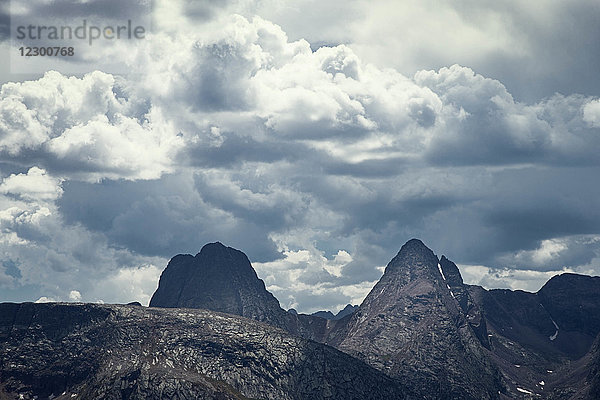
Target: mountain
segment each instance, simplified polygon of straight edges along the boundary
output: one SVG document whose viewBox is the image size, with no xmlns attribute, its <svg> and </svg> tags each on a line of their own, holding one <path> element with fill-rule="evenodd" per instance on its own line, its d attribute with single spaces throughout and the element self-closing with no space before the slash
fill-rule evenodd
<svg viewBox="0 0 600 400">
<path fill-rule="evenodd" d="M 468 286 L 469 291 L 483 313 L 489 331 L 491 357 L 502 371 L 509 392 L 515 394 L 528 392 L 543 398 L 592 399 L 597 397 L 578 397 L 582 393 L 588 393 L 593 380 L 587 378 L 594 365 L 600 365 L 600 355 L 597 341 L 600 334 L 600 278 L 573 274 L 562 274 L 552 278 L 536 293 L 501 289 L 487 290 L 477 286 Z"/>
<path fill-rule="evenodd" d="M 256 274 L 245 254 L 216 242 L 204 246 L 196 256 L 178 255 L 170 259 L 148 309 L 134 302 L 126 305 L 0 303 L 0 398 L 95 398 L 120 399 L 197 398 L 220 399 L 325 399 L 525 399 L 580 400 L 600 398 L 600 278 L 567 273 L 552 278 L 536 293 L 498 289 L 491 290 L 464 283 L 457 265 L 444 256 L 439 258 L 418 239 L 409 240 L 388 264 L 382 277 L 359 307 L 349 305 L 331 319 L 283 310 Z"/>
<path fill-rule="evenodd" d="M 279 329 L 241 317 L 204 310 L 149 308 L 125 305 L 0 303 L 0 399 L 221 399 L 394 399 L 417 398 L 404 388 L 403 384 L 351 357 L 330 347 L 291 335 Z"/>
<path fill-rule="evenodd" d="M 572 274 L 564 274 L 553 278 L 537 293 L 499 289 L 489 290 L 464 283 L 458 267 L 445 256 L 439 258 L 419 240 L 413 239 L 404 245 L 387 266 L 384 274 L 360 306 L 348 306 L 337 314 L 322 312 L 311 315 L 286 312 L 266 289 L 243 253 L 218 243 L 207 244 L 196 256 L 178 255 L 172 259 L 161 277 L 159 287 L 152 299 L 151 306 L 200 308 L 240 315 L 276 326 L 296 335 L 332 346 L 405 383 L 406 387 L 428 399 L 452 398 L 469 399 L 520 398 L 531 396 L 544 398 L 569 399 L 577 393 L 591 393 L 594 383 L 600 379 L 588 376 L 600 360 L 592 344 L 600 332 L 600 279 Z"/>
<path fill-rule="evenodd" d="M 337 322 L 309 315 L 287 312 L 281 308 L 277 299 L 265 288 L 265 284 L 257 275 L 246 255 L 240 251 L 217 242 L 206 244 L 196 256 L 186 255 L 178 255 L 172 258 L 161 275 L 159 285 L 150 302 L 150 307 L 171 308 L 197 308 L 238 315 L 275 326 L 305 338 L 323 342 L 331 330 L 335 328 Z"/>
<path fill-rule="evenodd" d="M 178 255 L 172 258 L 161 275 L 159 285 L 150 302 L 150 307 L 177 308 L 199 308 L 238 315 L 264 322 L 285 329 L 288 325 L 289 314 L 281 308 L 277 299 L 266 289 L 263 281 L 258 278 L 247 257 L 243 252 L 217 242 L 205 245 L 196 256 L 186 255 Z"/>
<path fill-rule="evenodd" d="M 356 312 L 351 316 L 344 333 L 326 342 L 362 360 L 391 376 L 399 379 L 428 399 L 454 398 L 467 399 L 490 399 L 498 397 L 498 392 L 503 390 L 499 374 L 470 324 L 468 317 L 469 306 L 474 304 L 467 291 L 461 290 L 455 294 L 453 290 L 463 281 L 447 265 L 448 277 L 443 273 L 438 257 L 420 241 L 413 239 L 406 243 L 386 267 L 384 275 L 367 296 Z"/>
<path fill-rule="evenodd" d="M 335 319 L 335 315 L 330 311 L 319 311 L 309 315 L 313 316 L 329 320 L 331 320 Z"/>
<path fill-rule="evenodd" d="M 354 305 L 348 304 L 345 308 L 341 310 L 335 315 L 330 311 L 320 311 L 310 314 L 310 315 L 330 320 L 339 320 L 343 318 L 348 315 L 352 314 L 359 307 Z"/>
<path fill-rule="evenodd" d="M 349 304 L 345 306 L 345 308 L 341 310 L 336 314 L 334 319 L 338 320 L 343 318 L 354 313 L 358 308 L 358 306 Z"/>
</svg>

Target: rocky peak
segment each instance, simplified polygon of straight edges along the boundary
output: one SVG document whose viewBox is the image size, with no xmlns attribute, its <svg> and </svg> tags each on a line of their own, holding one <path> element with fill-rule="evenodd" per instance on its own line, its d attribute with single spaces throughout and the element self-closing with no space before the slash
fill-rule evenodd
<svg viewBox="0 0 600 400">
<path fill-rule="evenodd" d="M 172 258 L 161 275 L 159 285 L 150 302 L 150 307 L 175 308 L 197 308 L 239 315 L 270 324 L 302 337 L 324 342 L 329 332 L 336 326 L 335 321 L 329 321 L 319 317 L 288 312 L 281 308 L 278 301 L 266 288 L 264 283 L 257 275 L 246 255 L 241 251 L 226 246 L 219 242 L 206 244 L 196 256 L 186 255 L 178 255 Z"/>
<path fill-rule="evenodd" d="M 453 286 L 464 291 L 461 295 L 469 296 L 464 289 L 458 268 L 448 260 L 444 259 L 451 281 L 447 281 L 436 255 L 419 240 L 413 239 L 405 244 L 387 266 L 384 275 L 367 296 L 356 312 L 350 317 L 345 334 L 337 336 L 341 342 L 330 341 L 341 349 L 361 359 L 392 376 L 406 382 L 433 398 L 494 399 L 500 389 L 498 374 L 485 354 L 478 337 L 467 320 L 468 315 L 459 303 L 459 299 L 454 293 Z M 447 365 L 462 366 L 448 371 Z M 427 372 L 418 367 L 423 364 L 428 365 Z M 464 309 L 469 310 L 468 299 Z"/>
<path fill-rule="evenodd" d="M 576 332 L 584 334 L 589 338 L 584 349 L 588 348 L 592 341 L 600 331 L 600 285 L 600 277 L 593 277 L 570 273 L 565 273 L 553 277 L 538 291 L 537 296 L 538 300 L 552 317 L 555 324 L 560 327 L 561 332 L 558 336 L 565 336 L 565 332 Z M 584 342 L 580 338 L 577 342 Z"/>
<path fill-rule="evenodd" d="M 440 261 L 440 267 L 444 277 L 447 282 L 451 286 L 461 286 L 464 284 L 463 279 L 458 268 L 455 263 L 447 259 L 443 254 Z"/>
<path fill-rule="evenodd" d="M 424 278 L 439 279 L 440 274 L 437 268 L 438 260 L 437 256 L 418 239 L 412 239 L 403 245 L 398 253 L 390 262 L 386 268 L 385 274 L 390 275 L 394 275 L 406 282 L 414 281 L 419 278 Z"/>
<path fill-rule="evenodd" d="M 264 283 L 256 274 L 247 257 L 243 252 L 216 242 L 205 245 L 196 256 L 186 255 L 178 255 L 172 258 L 160 278 L 159 285 L 150 302 L 150 307 L 164 307 L 199 308 L 239 315 L 273 324 L 279 327 L 285 327 L 287 314 L 280 307 L 276 298 L 266 290 Z"/>
</svg>

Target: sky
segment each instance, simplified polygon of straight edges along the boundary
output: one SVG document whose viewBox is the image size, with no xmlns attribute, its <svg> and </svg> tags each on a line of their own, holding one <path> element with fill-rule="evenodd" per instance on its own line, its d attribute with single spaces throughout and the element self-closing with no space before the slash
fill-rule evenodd
<svg viewBox="0 0 600 400">
<path fill-rule="evenodd" d="M 600 62 L 600 4 L 595 0 L 486 1 L 246 0 L 187 2 L 32 0 L 19 15 L 20 20 L 42 16 L 49 22 L 91 15 L 108 22 L 130 12 L 145 13 L 152 26 L 143 40 L 112 42 L 110 46 L 78 44 L 78 58 L 42 60 L 38 70 L 26 71 L 7 61 L 19 60 L 10 31 L 11 11 L 6 1 L 0 7 L 0 301 L 148 302 L 169 259 L 179 253 L 196 254 L 205 243 L 218 241 L 246 252 L 259 276 L 284 307 L 304 312 L 341 309 L 346 303 L 359 304 L 381 275 L 385 266 L 405 242 L 414 237 L 458 264 L 466 282 L 490 288 L 537 290 L 552 276 L 565 271 L 600 275 L 600 80 L 596 77 Z"/>
</svg>

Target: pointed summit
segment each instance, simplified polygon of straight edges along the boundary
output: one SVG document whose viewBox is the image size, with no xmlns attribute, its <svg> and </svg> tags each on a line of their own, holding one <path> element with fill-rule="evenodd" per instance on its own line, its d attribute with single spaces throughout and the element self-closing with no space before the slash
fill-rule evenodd
<svg viewBox="0 0 600 400">
<path fill-rule="evenodd" d="M 423 242 L 417 239 L 411 239 L 403 245 L 398 253 L 390 262 L 386 268 L 385 275 L 396 275 L 406 283 L 417 279 L 421 277 L 433 280 L 437 280 L 442 277 L 438 268 L 438 258 Z"/>
<path fill-rule="evenodd" d="M 468 321 L 454 289 L 464 291 L 460 274 L 454 264 L 444 258 L 444 263 L 449 274 L 447 278 L 436 255 L 418 239 L 412 239 L 405 244 L 387 266 L 384 275 L 367 296 L 357 311 L 353 314 L 339 343 L 331 342 L 339 348 L 396 378 L 408 383 L 422 393 L 429 393 L 434 398 L 488 399 L 496 398 L 498 390 L 498 376 Z M 467 298 L 463 303 L 469 311 L 469 302 Z M 421 365 L 428 365 L 427 371 L 422 369 Z M 448 369 L 448 365 L 462 367 Z"/>
</svg>

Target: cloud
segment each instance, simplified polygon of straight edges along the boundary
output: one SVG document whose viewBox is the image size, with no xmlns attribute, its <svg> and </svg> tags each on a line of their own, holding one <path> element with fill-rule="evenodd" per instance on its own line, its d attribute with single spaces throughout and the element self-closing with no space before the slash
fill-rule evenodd
<svg viewBox="0 0 600 400">
<path fill-rule="evenodd" d="M 352 256 L 344 250 L 340 250 L 329 259 L 323 256 L 322 252 L 313 247 L 306 250 L 283 250 L 284 258 L 279 261 L 253 264 L 258 274 L 265 282 L 267 289 L 277 297 L 284 308 L 299 308 L 304 312 L 310 313 L 322 310 L 337 310 L 342 309 L 348 304 L 360 304 L 375 283 L 367 281 L 358 283 L 346 284 L 341 280 L 345 266 L 352 262 Z"/>
<path fill-rule="evenodd" d="M 99 72 L 90 73 L 81 78 L 69 77 L 50 71 L 40 80 L 3 84 L 0 94 L 0 152 L 4 153 L 6 159 L 21 163 L 29 159 L 43 158 L 46 168 L 92 180 L 104 178 L 135 178 L 148 179 L 157 177 L 171 168 L 169 154 L 177 149 L 179 140 L 175 133 L 170 131 L 168 125 L 154 126 L 161 118 L 160 114 L 149 110 L 141 116 L 138 106 L 129 102 L 113 76 Z"/>
<path fill-rule="evenodd" d="M 557 93 L 579 93 L 597 96 L 600 88 L 595 77 L 600 45 L 591 38 L 597 37 L 599 28 L 593 17 L 600 10 L 595 0 L 554 2 L 544 2 L 543 6 L 519 0 L 502 2 L 471 0 L 456 2 L 442 2 L 430 0 L 415 2 L 390 3 L 383 0 L 330 1 L 325 4 L 311 0 L 296 1 L 293 6 L 277 0 L 257 2 L 255 12 L 280 25 L 294 39 L 305 38 L 312 43 L 347 44 L 365 61 L 383 67 L 392 67 L 409 76 L 422 69 L 434 69 L 455 64 L 467 65 L 479 73 L 501 80 L 518 100 L 534 102 Z"/>
<path fill-rule="evenodd" d="M 81 294 L 80 292 L 76 290 L 73 290 L 69 292 L 69 299 L 73 301 L 80 301 L 81 299 Z"/>
<path fill-rule="evenodd" d="M 37 167 L 31 167 L 26 174 L 13 174 L 4 180 L 0 186 L 0 194 L 11 194 L 26 200 L 33 200 L 37 199 L 44 200 L 55 200 L 62 196 L 61 180 L 47 175 L 46 171 Z"/>
<path fill-rule="evenodd" d="M 0 151 L 3 157 L 0 191 L 0 253 L 20 274 L 0 273 L 1 284 L 28 288 L 32 299 L 44 296 L 68 301 L 76 290 L 84 301 L 147 301 L 168 258 L 178 253 L 196 253 L 204 243 L 218 240 L 247 252 L 262 277 L 284 306 L 308 312 L 359 302 L 403 243 L 417 236 L 434 250 L 465 266 L 482 265 L 481 271 L 467 266 L 464 272 L 474 281 L 531 288 L 563 267 L 578 271 L 597 271 L 599 259 L 595 237 L 599 235 L 598 149 L 597 98 L 576 94 L 556 95 L 532 102 L 518 101 L 505 83 L 458 64 L 408 75 L 367 62 L 354 45 L 314 46 L 263 18 L 228 14 L 231 7 L 250 7 L 233 1 L 222 6 L 209 2 L 183 17 L 186 5 L 179 3 L 159 16 L 153 37 L 136 50 L 121 55 L 133 73 L 122 77 L 96 71 L 77 78 L 50 71 L 38 80 L 4 84 L 0 92 Z M 449 5 L 439 11 L 460 20 Z M 348 8 L 360 10 L 362 3 L 356 0 Z M 506 43 L 491 43 L 500 50 Z"/>
<path fill-rule="evenodd" d="M 592 100 L 583 106 L 583 120 L 588 123 L 593 127 L 600 128 L 600 100 Z"/>
<path fill-rule="evenodd" d="M 2 268 L 0 272 L 0 283 L 8 293 L 20 291 L 45 294 L 38 301 L 74 300 L 94 301 L 103 296 L 116 300 L 131 301 L 128 295 L 140 295 L 133 300 L 148 300 L 151 293 L 143 293 L 147 288 L 145 281 L 138 279 L 139 284 L 137 290 L 131 290 L 124 285 L 107 285 L 106 281 L 111 281 L 116 271 L 125 276 L 129 273 L 136 277 L 134 270 L 149 271 L 155 279 L 159 270 L 154 264 L 162 265 L 166 260 L 134 254 L 130 250 L 116 248 L 110 244 L 103 233 L 93 232 L 78 224 L 69 225 L 65 222 L 56 204 L 63 194 L 62 181 L 38 167 L 31 167 L 27 173 L 13 174 L 3 179 L 0 185 L 0 253 L 2 257 Z M 105 288 L 94 299 L 98 287 Z M 73 290 L 75 283 L 79 287 Z"/>
</svg>

